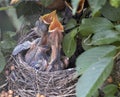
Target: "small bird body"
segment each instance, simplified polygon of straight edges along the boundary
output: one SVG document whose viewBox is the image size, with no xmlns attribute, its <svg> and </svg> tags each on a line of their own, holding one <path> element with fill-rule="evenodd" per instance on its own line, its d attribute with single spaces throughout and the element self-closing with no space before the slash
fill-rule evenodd
<svg viewBox="0 0 120 97">
<path fill-rule="evenodd" d="M 36 20 L 35 28 L 34 29 L 36 33 L 40 38 L 41 36 L 41 43 L 38 45 L 46 45 L 47 43 L 47 41 L 48 37 L 47 39 L 48 35 L 48 30 L 47 32 L 48 28 L 47 25 L 43 22 L 41 18 L 37 21 Z"/>
<path fill-rule="evenodd" d="M 30 48 L 27 52 L 25 56 L 25 59 L 26 63 L 29 63 L 27 64 L 33 67 L 38 70 L 45 71 L 47 69 L 48 63 L 48 57 L 46 53 L 47 50 L 49 50 L 45 47 L 39 47 L 41 46 L 38 47 Z"/>
<path fill-rule="evenodd" d="M 50 24 L 49 29 L 50 36 L 49 34 L 49 39 L 48 40 L 51 47 L 51 53 L 50 60 L 48 68 L 48 71 L 50 71 L 63 70 L 64 69 L 64 65 L 62 61 L 61 60 L 61 44 L 63 36 L 62 33 L 64 30 L 63 26 L 61 24 L 58 19 L 57 15 L 55 13 L 52 21 Z"/>
</svg>

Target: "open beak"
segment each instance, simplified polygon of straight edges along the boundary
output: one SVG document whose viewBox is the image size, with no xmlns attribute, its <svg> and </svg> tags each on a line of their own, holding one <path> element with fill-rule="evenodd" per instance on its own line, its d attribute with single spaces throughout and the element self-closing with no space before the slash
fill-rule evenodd
<svg viewBox="0 0 120 97">
<path fill-rule="evenodd" d="M 54 16 L 55 18 L 56 12 L 56 10 L 48 14 L 44 14 L 46 15 L 40 17 L 43 21 L 45 24 L 51 24 L 51 21 L 52 23 Z"/>
<path fill-rule="evenodd" d="M 49 30 L 47 31 L 52 32 L 56 30 L 60 32 L 63 32 L 64 30 L 63 26 L 62 25 L 58 19 L 58 17 L 56 13 L 56 10 L 52 12 L 44 15 L 45 16 L 41 16 L 40 19 L 42 19 L 42 21 L 46 24 L 50 24 L 49 29 Z"/>
<path fill-rule="evenodd" d="M 51 71 L 53 69 L 57 70 L 59 67 L 60 70 L 60 66 L 59 66 L 61 61 L 60 60 L 61 45 L 62 38 L 63 36 L 62 37 L 62 32 L 64 32 L 64 30 L 63 26 L 60 22 L 57 16 L 57 14 L 53 14 L 55 15 L 52 17 L 52 20 L 49 26 L 48 32 L 50 32 L 49 39 L 49 41 L 51 45 L 51 54 L 50 58 L 51 58 L 49 63 L 48 70 L 49 71 Z M 57 66 L 58 68 L 53 68 Z"/>
<path fill-rule="evenodd" d="M 53 32 L 57 30 L 57 31 L 62 32 L 64 32 L 64 30 L 63 26 L 58 19 L 57 15 L 55 15 L 52 22 L 51 23 L 49 27 L 49 31 L 48 29 L 49 32 Z"/>
</svg>

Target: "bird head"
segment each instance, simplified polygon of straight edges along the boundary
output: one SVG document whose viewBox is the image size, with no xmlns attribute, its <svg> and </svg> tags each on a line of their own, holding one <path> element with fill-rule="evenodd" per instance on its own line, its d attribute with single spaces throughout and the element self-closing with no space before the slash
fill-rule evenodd
<svg viewBox="0 0 120 97">
<path fill-rule="evenodd" d="M 48 14 L 46 14 L 40 17 L 43 21 L 45 24 L 49 24 L 53 21 L 53 17 L 54 18 L 56 14 L 56 10 Z"/>
<path fill-rule="evenodd" d="M 57 15 L 55 15 L 52 22 L 51 23 L 49 27 L 49 32 L 59 31 L 60 32 L 64 32 L 64 30 L 63 26 L 58 19 Z"/>
</svg>

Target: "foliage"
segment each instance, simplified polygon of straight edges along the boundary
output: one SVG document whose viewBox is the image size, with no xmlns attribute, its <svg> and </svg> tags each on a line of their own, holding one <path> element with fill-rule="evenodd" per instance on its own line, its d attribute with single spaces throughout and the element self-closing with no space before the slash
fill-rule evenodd
<svg viewBox="0 0 120 97">
<path fill-rule="evenodd" d="M 52 0 L 48 0 L 50 1 L 46 0 L 40 0 L 42 4 L 46 7 L 52 3 L 54 1 Z"/>
<path fill-rule="evenodd" d="M 120 0 L 110 0 L 110 3 L 113 7 L 117 7 L 116 8 L 120 6 Z"/>
<path fill-rule="evenodd" d="M 113 57 L 116 53 L 116 47 L 111 45 L 107 45 L 109 46 L 104 46 L 96 47 L 89 49 L 83 53 L 79 56 L 78 57 L 76 63 L 76 68 L 77 72 L 79 75 L 84 74 L 85 71 L 93 64 L 94 64 L 102 59 L 106 57 Z"/>
<path fill-rule="evenodd" d="M 2 70 L 3 70 L 6 63 L 6 58 L 9 56 L 13 49 L 16 44 L 16 42 L 13 37 L 17 34 L 14 32 L 6 32 L 1 35 L 2 39 L 0 42 L 0 64 L 1 62 L 0 67 L 0 72 L 2 72 Z"/>
<path fill-rule="evenodd" d="M 71 57 L 74 53 L 76 49 L 76 41 L 75 36 L 77 32 L 77 29 L 75 29 L 73 30 L 64 36 L 63 43 L 63 50 L 68 57 Z"/>
<path fill-rule="evenodd" d="M 92 97 L 96 91 L 99 87 L 101 85 L 102 85 L 105 80 L 110 73 L 112 69 L 113 65 L 113 60 L 110 56 L 109 58 L 104 58 L 100 60 L 94 64 L 91 65 L 81 77 L 78 81 L 76 89 L 77 95 L 77 97 Z"/>
<path fill-rule="evenodd" d="M 0 7 L 0 11 L 6 10 L 12 7 L 10 6 L 6 6 L 8 7 Z"/>
<path fill-rule="evenodd" d="M 70 19 L 65 26 L 65 30 L 68 30 L 75 27 L 77 24 L 76 20 L 74 19 Z"/>
<path fill-rule="evenodd" d="M 103 88 L 103 91 L 105 95 L 105 97 L 116 97 L 114 96 L 118 91 L 118 87 L 117 86 L 113 84 L 110 84 L 106 86 Z"/>
<path fill-rule="evenodd" d="M 0 63 L 1 63 L 0 67 L 0 71 L 1 73 L 4 68 L 5 64 L 5 59 L 1 51 L 0 52 Z"/>
<path fill-rule="evenodd" d="M 102 7 L 106 2 L 108 0 L 88 0 L 88 1 L 90 5 L 90 7 L 92 11 L 92 15 L 94 16 Z"/>
<path fill-rule="evenodd" d="M 77 57 L 76 62 L 76 66 L 77 76 L 80 76 L 76 87 L 76 93 L 77 97 L 88 97 L 95 96 L 95 94 L 110 74 L 113 68 L 114 63 L 114 59 L 116 55 L 116 54 L 120 52 L 119 50 L 120 44 L 118 44 L 120 41 L 120 0 L 85 0 L 88 2 L 88 6 L 84 8 L 83 12 L 81 12 L 82 16 L 79 19 L 81 20 L 77 20 L 75 17 L 76 11 L 78 7 L 79 3 L 79 0 L 71 0 L 72 10 L 72 12 L 74 16 L 64 25 L 65 29 L 65 32 L 68 32 L 64 37 L 62 44 L 63 50 L 66 56 L 70 58 L 72 57 L 77 49 L 77 38 L 79 38 L 83 41 L 81 43 L 84 50 L 84 52 Z M 41 0 L 41 3 L 44 7 L 41 7 L 37 4 L 29 1 L 29 0 L 21 2 L 12 7 L 15 7 L 17 12 L 17 16 L 19 17 L 27 15 L 31 16 L 35 14 L 39 11 L 42 12 L 39 14 L 43 14 L 46 13 L 46 7 L 51 4 L 55 0 L 45 0 Z M 15 42 L 13 38 L 14 34 L 15 33 L 9 32 L 7 32 L 3 34 L 3 38 L 0 42 L 0 58 L 1 56 L 0 63 L 1 61 L 0 68 L 0 72 L 4 69 L 5 63 L 6 54 L 10 53 L 10 52 L 13 48 L 15 44 Z M 118 90 L 116 85 L 109 85 L 103 88 L 103 92 L 105 93 L 105 97 L 114 97 L 114 95 Z M 7 6 L 9 7 L 4 7 L 0 8 L 0 10 L 5 10 L 10 9 L 8 8 L 12 6 Z M 87 10 L 85 9 L 90 10 L 88 16 L 85 16 Z M 34 21 L 33 17 L 31 21 Z M 62 19 L 63 17 L 58 16 Z"/>
<path fill-rule="evenodd" d="M 69 40 L 75 40 L 75 38 L 80 36 L 80 39 L 81 37 L 83 41 L 82 44 L 83 48 L 88 48 L 86 49 L 86 51 L 79 55 L 76 61 L 76 68 L 78 76 L 81 75 L 81 76 L 79 79 L 76 87 L 77 97 L 90 97 L 95 96 L 96 91 L 98 90 L 107 78 L 111 72 L 113 68 L 114 63 L 114 59 L 115 55 L 119 52 L 119 49 L 117 49 L 120 45 L 116 45 L 120 40 L 120 34 L 119 17 L 120 17 L 119 12 L 119 7 L 117 1 L 113 0 L 110 0 L 110 2 L 106 0 L 88 0 L 92 13 L 91 14 L 92 16 L 88 18 L 83 17 L 81 22 L 78 27 L 74 28 L 74 37 L 71 37 L 70 35 L 71 31 L 64 37 L 63 46 L 65 54 L 70 57 L 72 56 L 72 53 L 70 51 L 68 54 L 68 48 L 71 47 L 71 49 L 76 48 L 74 44 L 73 45 L 74 41 L 71 45 L 73 46 L 66 45 L 65 43 L 69 44 L 70 43 Z M 104 91 L 106 96 L 104 97 L 114 97 L 115 91 L 116 93 L 116 87 L 118 86 L 114 85 L 115 86 L 109 85 L 111 86 L 106 86 L 103 91 Z M 71 38 L 73 39 L 68 39 L 67 37 Z M 114 2 L 114 4 L 110 3 L 113 2 Z M 88 45 L 88 47 L 87 46 L 85 47 L 85 45 Z M 112 88 L 110 91 L 110 87 Z M 89 43 L 86 42 L 90 41 L 89 42 Z M 112 91 L 114 92 L 109 92 Z M 77 33 L 76 31 L 77 29 Z"/>
<path fill-rule="evenodd" d="M 101 14 L 106 18 L 112 21 L 119 21 L 120 19 L 119 15 L 120 17 L 120 10 L 119 12 L 120 8 L 120 7 L 118 7 L 116 8 L 109 4 L 109 2 L 108 2 L 102 7 L 101 12 Z"/>
<path fill-rule="evenodd" d="M 113 24 L 108 20 L 104 18 L 100 17 L 91 17 L 93 18 L 82 19 L 82 22 L 80 26 L 79 27 L 80 34 L 84 35 L 82 36 L 87 36 L 93 33 L 105 31 L 104 30 L 112 29 L 113 28 Z"/>
<path fill-rule="evenodd" d="M 73 8 L 72 10 L 73 14 L 75 14 L 78 6 L 79 0 L 74 0 L 76 1 L 72 0 L 72 4 Z"/>
</svg>

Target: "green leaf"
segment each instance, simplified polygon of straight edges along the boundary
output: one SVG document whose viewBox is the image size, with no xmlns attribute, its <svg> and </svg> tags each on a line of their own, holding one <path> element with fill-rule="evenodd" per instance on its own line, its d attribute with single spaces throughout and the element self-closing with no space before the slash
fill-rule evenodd
<svg viewBox="0 0 120 97">
<path fill-rule="evenodd" d="M 11 48 L 15 47 L 16 43 L 16 41 L 11 40 L 13 41 L 10 40 L 6 41 L 8 40 L 4 40 L 0 42 L 0 47 L 5 50 L 7 49 L 11 49 Z"/>
<path fill-rule="evenodd" d="M 115 28 L 119 33 L 120 31 L 120 25 L 116 25 Z"/>
<path fill-rule="evenodd" d="M 63 44 L 63 50 L 65 54 L 67 57 L 71 57 L 74 53 L 76 49 L 76 42 L 75 37 L 77 33 L 77 29 L 75 29 L 73 30 L 67 34 L 65 36 L 63 40 L 62 46 Z"/>
<path fill-rule="evenodd" d="M 5 33 L 8 34 L 9 37 L 11 38 L 16 35 L 16 32 L 13 32 L 9 31 Z"/>
<path fill-rule="evenodd" d="M 92 38 L 91 44 L 93 45 L 97 45 L 110 44 L 120 40 L 120 36 L 118 32 L 113 30 L 106 30 L 104 31 L 103 31 L 96 33 L 95 34 Z"/>
<path fill-rule="evenodd" d="M 120 7 L 117 8 L 113 7 L 107 2 L 101 10 L 102 15 L 106 18 L 112 21 L 119 21 L 120 19 Z"/>
<path fill-rule="evenodd" d="M 42 4 L 43 5 L 46 7 L 51 4 L 52 4 L 54 0 L 40 0 L 40 1 Z"/>
<path fill-rule="evenodd" d="M 105 97 L 110 97 L 116 95 L 114 94 L 118 92 L 118 87 L 117 86 L 113 84 L 110 84 L 106 86 L 103 88 L 103 91 L 105 95 Z"/>
<path fill-rule="evenodd" d="M 91 38 L 89 37 L 85 38 L 87 37 L 83 37 L 82 40 L 82 48 L 85 50 L 87 50 L 93 47 L 94 47 L 94 46 L 90 44 L 91 40 Z"/>
<path fill-rule="evenodd" d="M 88 0 L 88 2 L 92 10 L 92 15 L 94 16 L 102 7 L 106 2 L 108 0 Z"/>
<path fill-rule="evenodd" d="M 116 53 L 116 47 L 111 45 L 106 45 L 108 46 L 104 46 L 96 47 L 92 48 L 86 51 L 79 56 L 78 57 L 76 61 L 76 69 L 78 74 L 80 75 L 84 73 L 91 65 L 97 62 L 103 58 L 103 57 L 114 56 Z"/>
<path fill-rule="evenodd" d="M 120 0 L 110 0 L 110 4 L 114 7 L 118 8 L 120 5 Z"/>
<path fill-rule="evenodd" d="M 108 20 L 104 18 L 100 17 L 92 17 L 94 18 L 84 19 L 83 18 L 82 23 L 79 28 L 80 33 L 84 36 L 87 36 L 93 33 L 94 33 L 106 30 L 111 29 L 115 26 Z"/>
<path fill-rule="evenodd" d="M 75 14 L 78 7 L 78 5 L 80 1 L 81 0 L 72 0 L 72 7 L 73 7 L 72 11 L 73 15 Z"/>
<path fill-rule="evenodd" d="M 97 62 L 91 65 L 87 71 L 86 69 L 86 72 L 79 78 L 76 88 L 76 93 L 77 97 L 92 97 L 97 90 L 103 83 L 109 75 L 111 73 L 113 66 L 113 58 L 109 57 L 111 58 L 104 58 Z"/>
<path fill-rule="evenodd" d="M 97 90 L 92 97 L 99 97 L 99 91 Z"/>
<path fill-rule="evenodd" d="M 16 8 L 16 13 L 17 13 L 17 16 L 18 18 L 22 16 L 27 16 L 27 18 L 31 16 L 34 15 L 34 17 L 32 19 L 34 21 L 34 19 L 36 19 L 36 17 L 39 17 L 39 16 L 37 16 L 37 14 L 36 14 L 37 12 L 41 12 L 42 13 L 42 10 L 44 10 L 42 9 L 43 8 L 38 5 L 38 4 L 36 4 L 36 2 L 26 2 L 26 1 L 21 2 L 14 7 Z M 39 19 L 37 18 L 37 19 Z M 50 1 L 50 0 L 49 0 Z"/>
<path fill-rule="evenodd" d="M 3 40 L 1 41 L 0 42 L 0 46 L 2 51 L 13 49 L 16 44 L 15 38 L 14 40 L 13 37 L 14 36 L 17 34 L 14 32 L 9 32 L 11 31 L 3 33 L 2 38 L 3 36 Z"/>
<path fill-rule="evenodd" d="M 13 8 L 13 6 L 8 6 L 4 7 L 0 7 L 0 11 L 2 11 L 6 10 L 10 8 Z"/>
<path fill-rule="evenodd" d="M 67 30 L 72 28 L 76 26 L 77 24 L 76 20 L 74 19 L 70 19 L 66 25 L 65 28 Z"/>
<path fill-rule="evenodd" d="M 0 74 L 2 72 L 5 66 L 6 62 L 5 63 L 5 58 L 2 53 L 0 49 Z"/>
</svg>

